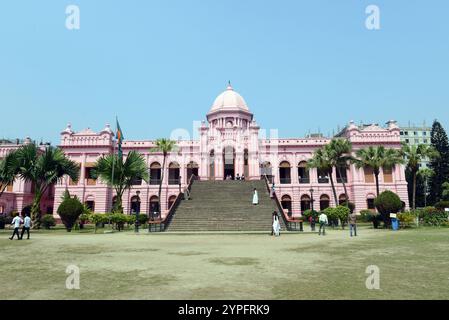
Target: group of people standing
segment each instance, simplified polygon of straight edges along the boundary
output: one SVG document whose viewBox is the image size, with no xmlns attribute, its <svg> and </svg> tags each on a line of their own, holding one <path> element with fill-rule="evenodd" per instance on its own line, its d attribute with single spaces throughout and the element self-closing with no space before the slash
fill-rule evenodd
<svg viewBox="0 0 449 320">
<path fill-rule="evenodd" d="M 31 217 L 27 214 L 26 214 L 23 219 L 22 219 L 18 213 L 13 219 L 11 223 L 12 226 L 13 224 L 13 233 L 11 237 L 8 239 L 13 240 L 16 235 L 17 235 L 17 240 L 22 240 L 23 238 L 24 233 L 27 232 L 27 239 L 30 239 Z M 22 224 L 23 224 L 21 234 L 19 234 L 19 229 Z"/>
<path fill-rule="evenodd" d="M 353 212 L 349 214 L 348 218 L 348 222 L 350 230 L 350 237 L 357 236 L 357 215 Z M 318 216 L 319 230 L 318 235 L 325 235 L 325 229 L 328 224 L 328 219 L 327 215 L 323 212 Z M 309 217 L 309 219 L 311 227 L 311 231 L 315 233 L 315 224 L 316 224 L 315 220 L 313 216 Z"/>
<path fill-rule="evenodd" d="M 238 172 L 235 177 L 235 179 L 231 176 L 233 175 L 228 175 L 226 176 L 226 180 L 230 180 L 243 181 L 245 180 L 245 175 L 243 174 L 240 176 Z"/>
</svg>

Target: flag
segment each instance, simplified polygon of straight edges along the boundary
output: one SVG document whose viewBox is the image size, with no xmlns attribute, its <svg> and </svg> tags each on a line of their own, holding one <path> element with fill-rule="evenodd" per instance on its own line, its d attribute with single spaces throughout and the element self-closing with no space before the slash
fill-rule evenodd
<svg viewBox="0 0 449 320">
<path fill-rule="evenodd" d="M 124 138 L 123 134 L 118 121 L 118 117 L 116 120 L 116 137 L 118 145 L 118 153 L 119 157 L 122 157 L 122 142 Z"/>
</svg>

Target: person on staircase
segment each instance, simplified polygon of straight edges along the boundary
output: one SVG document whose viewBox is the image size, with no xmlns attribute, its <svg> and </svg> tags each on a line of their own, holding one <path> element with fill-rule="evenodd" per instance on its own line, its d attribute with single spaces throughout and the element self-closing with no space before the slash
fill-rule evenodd
<svg viewBox="0 0 449 320">
<path fill-rule="evenodd" d="M 237 173 L 236 176 L 235 180 L 240 181 L 241 179 L 239 173 Z"/>
<path fill-rule="evenodd" d="M 245 180 L 245 176 L 246 175 L 242 174 L 241 179 L 243 182 Z"/>
<path fill-rule="evenodd" d="M 273 227 L 274 236 L 280 236 L 280 227 L 279 216 L 276 214 L 274 217 L 273 225 L 272 229 Z"/>
<path fill-rule="evenodd" d="M 253 199 L 252 201 L 253 205 L 258 205 L 259 202 L 258 193 L 256 188 L 254 188 L 253 195 Z"/>
</svg>

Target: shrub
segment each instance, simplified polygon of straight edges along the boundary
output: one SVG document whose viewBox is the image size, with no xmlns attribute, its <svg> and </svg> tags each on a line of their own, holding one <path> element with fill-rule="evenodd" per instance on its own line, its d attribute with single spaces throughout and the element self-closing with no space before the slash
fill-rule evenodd
<svg viewBox="0 0 449 320">
<path fill-rule="evenodd" d="M 441 211 L 443 211 L 447 208 L 449 208 L 449 201 L 441 201 L 435 204 L 435 208 Z"/>
<path fill-rule="evenodd" d="M 309 210 L 311 209 L 304 211 L 302 215 L 308 222 L 309 220 L 310 219 L 308 218 L 313 217 L 314 220 L 318 220 L 317 219 L 319 215 L 319 212 L 314 210 Z"/>
<path fill-rule="evenodd" d="M 401 227 L 408 227 L 412 226 L 415 222 L 417 217 L 416 212 L 413 212 L 409 211 L 407 212 L 399 213 L 397 216 L 398 219 L 400 223 Z"/>
<path fill-rule="evenodd" d="M 437 209 L 433 207 L 427 207 L 422 210 L 422 220 L 425 225 L 436 226 L 446 225 L 448 222 L 448 212 L 443 211 Z"/>
<path fill-rule="evenodd" d="M 343 230 L 344 228 L 344 227 L 348 220 L 348 217 L 351 212 L 350 208 L 346 207 L 348 206 L 343 206 L 341 205 L 334 208 L 334 214 L 336 217 L 336 218 L 340 220 L 341 226 Z"/>
<path fill-rule="evenodd" d="M 145 214 L 139 214 L 139 225 L 143 225 L 147 223 L 148 221 L 148 216 Z M 135 214 L 131 214 L 130 216 L 131 218 L 129 219 L 133 221 L 132 222 L 131 224 L 134 224 L 136 220 L 136 216 Z"/>
<path fill-rule="evenodd" d="M 71 232 L 72 228 L 79 217 L 83 212 L 83 204 L 79 201 L 77 197 L 72 198 L 65 198 L 61 203 L 57 211 L 60 217 L 68 232 Z"/>
<path fill-rule="evenodd" d="M 42 216 L 40 220 L 41 225 L 46 229 L 50 229 L 52 227 L 56 226 L 56 221 L 52 214 L 46 214 Z"/>
<path fill-rule="evenodd" d="M 383 192 L 375 199 L 374 203 L 378 211 L 382 214 L 386 215 L 392 213 L 396 213 L 400 211 L 402 209 L 403 205 L 400 199 L 394 192 L 388 190 Z"/>
<path fill-rule="evenodd" d="M 115 225 L 116 229 L 118 229 L 120 232 L 123 228 L 124 224 L 128 222 L 128 219 L 126 215 L 122 213 L 114 213 L 109 217 L 111 218 L 111 222 Z"/>
<path fill-rule="evenodd" d="M 2 214 L 0 214 L 0 229 L 4 229 L 5 228 L 6 220 L 6 216 Z"/>
<path fill-rule="evenodd" d="M 377 229 L 379 224 L 380 218 L 381 218 L 379 213 L 375 211 L 369 210 L 361 210 L 360 212 L 361 216 L 361 220 L 365 222 L 372 222 L 375 229 Z"/>
</svg>

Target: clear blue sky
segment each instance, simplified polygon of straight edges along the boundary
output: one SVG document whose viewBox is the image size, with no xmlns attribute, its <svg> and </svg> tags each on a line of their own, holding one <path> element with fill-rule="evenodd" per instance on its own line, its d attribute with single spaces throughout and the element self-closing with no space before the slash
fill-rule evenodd
<svg viewBox="0 0 449 320">
<path fill-rule="evenodd" d="M 224 90 L 228 79 L 245 98 L 256 119 L 263 128 L 278 128 L 280 137 L 301 137 L 310 131 L 330 132 L 350 120 L 383 123 L 392 118 L 404 123 L 430 123 L 437 117 L 449 130 L 449 2 L 445 0 L 374 0 L 280 1 L 248 0 L 161 0 L 157 1 L 55 0 L 36 1 L 13 0 L 0 3 L 0 138 L 30 137 L 58 144 L 60 132 L 69 121 L 77 131 L 87 127 L 100 131 L 107 122 L 114 124 L 116 114 L 127 139 L 141 139 L 167 137 L 174 128 L 192 129 L 192 120 L 203 120 L 215 97 Z M 71 32 L 65 28 L 65 7 L 70 4 L 78 4 L 81 11 L 81 30 Z M 381 12 L 381 31 L 370 31 L 365 28 L 365 7 L 370 4 L 379 5 Z"/>
</svg>

